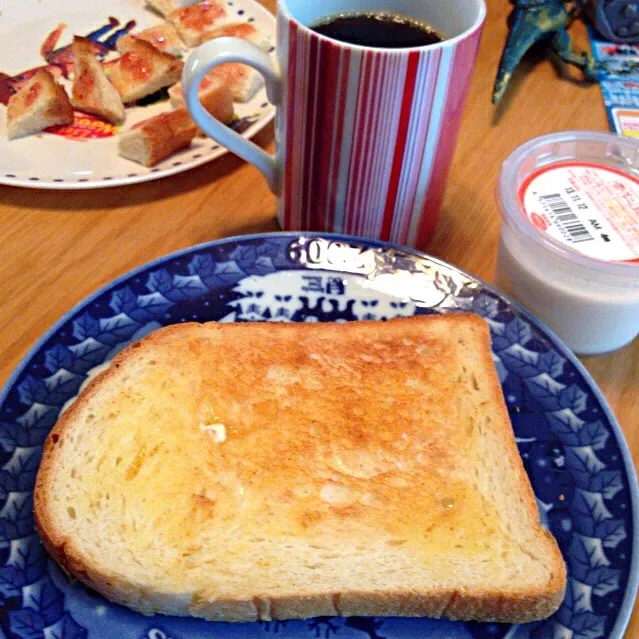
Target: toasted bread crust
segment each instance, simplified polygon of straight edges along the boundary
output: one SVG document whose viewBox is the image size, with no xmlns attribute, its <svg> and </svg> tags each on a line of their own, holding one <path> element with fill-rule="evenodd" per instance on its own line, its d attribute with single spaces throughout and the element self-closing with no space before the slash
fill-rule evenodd
<svg viewBox="0 0 639 639">
<path fill-rule="evenodd" d="M 153 166 L 178 151 L 189 146 L 197 132 L 197 128 L 186 109 L 178 109 L 173 111 L 161 113 L 137 124 L 131 129 L 122 134 L 119 141 L 119 151 L 122 156 L 141 163 L 148 167 Z M 140 142 L 134 147 L 130 146 L 132 142 Z"/>
<path fill-rule="evenodd" d="M 36 483 L 34 501 L 35 521 L 46 549 L 68 574 L 77 578 L 112 600 L 145 614 L 163 613 L 177 615 L 191 615 L 213 620 L 240 621 L 305 618 L 320 615 L 360 616 L 412 616 L 447 617 L 451 619 L 523 623 L 547 617 L 557 609 L 563 599 L 566 581 L 565 565 L 554 538 L 537 524 L 538 532 L 547 542 L 550 577 L 545 583 L 530 584 L 522 591 L 494 588 L 488 583 L 471 591 L 450 587 L 433 587 L 426 584 L 421 589 L 354 589 L 344 592 L 328 590 L 322 593 L 298 591 L 271 596 L 267 593 L 256 593 L 252 599 L 225 597 L 203 600 L 189 593 L 172 594 L 144 589 L 108 566 L 94 566 L 71 538 L 61 533 L 52 508 L 52 478 L 61 460 L 62 451 L 58 443 L 102 387 L 115 380 L 121 367 L 147 347 L 152 349 L 174 339 L 184 340 L 185 345 L 200 334 L 212 331 L 251 331 L 251 325 L 183 324 L 168 327 L 155 332 L 116 355 L 109 369 L 96 377 L 86 388 L 75 403 L 63 414 L 47 439 Z M 539 516 L 534 495 L 516 447 L 503 397 L 490 354 L 487 347 L 481 354 L 486 370 L 493 371 L 489 384 L 503 433 L 503 455 L 518 474 L 523 512 L 534 523 Z M 486 323 L 475 315 L 460 314 L 446 317 L 447 329 L 454 332 L 457 324 L 480 331 L 487 345 L 490 338 Z M 261 324 L 256 330 L 286 332 L 296 335 L 317 329 L 317 325 Z M 423 318 L 410 318 L 386 322 L 392 328 L 430 322 Z M 321 325 L 320 330 L 339 332 L 344 325 Z M 372 322 L 357 322 L 359 328 L 378 323 Z"/>
</svg>

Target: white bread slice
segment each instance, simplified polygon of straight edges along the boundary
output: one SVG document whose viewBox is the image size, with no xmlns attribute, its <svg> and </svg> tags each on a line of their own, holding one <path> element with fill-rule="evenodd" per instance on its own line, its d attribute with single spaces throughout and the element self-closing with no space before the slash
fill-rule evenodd
<svg viewBox="0 0 639 639">
<path fill-rule="evenodd" d="M 234 37 L 249 41 L 259 47 L 263 50 L 268 52 L 271 46 L 270 42 L 266 35 L 258 30 L 255 26 L 246 22 L 229 24 L 213 31 L 207 34 L 202 41 L 206 41 L 222 37 Z"/>
<path fill-rule="evenodd" d="M 188 147 L 191 143 L 198 130 L 186 109 L 181 109 L 159 114 L 136 124 L 132 128 L 125 131 L 118 138 L 118 151 L 119 155 L 149 167 L 153 166 L 179 150 Z"/>
<path fill-rule="evenodd" d="M 107 76 L 119 93 L 125 105 L 141 99 L 165 87 L 171 86 L 180 80 L 183 63 L 174 56 L 160 51 L 148 42 L 134 37 L 122 38 L 123 42 L 118 41 L 121 57 L 103 66 Z"/>
<path fill-rule="evenodd" d="M 73 109 L 68 97 L 63 87 L 55 82 L 54 78 L 48 71 L 41 69 L 17 92 L 9 99 L 7 107 L 7 135 L 9 139 L 13 139 L 37 133 L 51 126 L 72 124 L 74 120 Z"/>
<path fill-rule="evenodd" d="M 160 14 L 165 17 L 171 13 L 197 3 L 199 0 L 146 0 L 146 4 Z"/>
<path fill-rule="evenodd" d="M 101 65 L 95 56 L 95 45 L 89 38 L 75 36 L 72 45 L 74 72 L 71 101 L 73 106 L 82 111 L 96 115 L 114 124 L 118 124 L 124 121 L 125 117 L 124 105 L 118 92 L 109 81 Z"/>
<path fill-rule="evenodd" d="M 341 324 L 188 324 L 159 330 L 117 355 L 108 371 L 96 377 L 60 419 L 47 441 L 35 488 L 35 519 L 45 546 L 66 571 L 113 600 L 146 614 L 161 613 L 234 621 L 303 618 L 318 615 L 393 615 L 524 622 L 549 616 L 562 601 L 566 578 L 565 566 L 554 538 L 542 528 L 533 492 L 519 456 L 492 358 L 488 328 L 479 316 L 459 315 Z"/>
<path fill-rule="evenodd" d="M 225 124 L 230 124 L 233 120 L 235 113 L 232 94 L 228 86 L 223 80 L 218 77 L 206 75 L 203 79 L 198 93 L 200 101 L 206 110 L 214 117 Z M 173 108 L 180 109 L 186 108 L 181 82 L 168 89 L 171 104 Z"/>
<path fill-rule="evenodd" d="M 216 0 L 206 0 L 176 11 L 167 16 L 167 20 L 175 26 L 184 43 L 190 47 L 195 47 L 202 43 L 207 34 L 232 21 L 230 13 L 224 3 Z"/>
<path fill-rule="evenodd" d="M 149 42 L 157 49 L 175 56 L 181 55 L 184 49 L 181 39 L 180 39 L 174 26 L 168 23 L 162 23 L 131 35 L 125 35 L 118 39 L 116 46 L 118 51 L 123 52 L 127 47 L 127 39 L 134 37 Z"/>
</svg>

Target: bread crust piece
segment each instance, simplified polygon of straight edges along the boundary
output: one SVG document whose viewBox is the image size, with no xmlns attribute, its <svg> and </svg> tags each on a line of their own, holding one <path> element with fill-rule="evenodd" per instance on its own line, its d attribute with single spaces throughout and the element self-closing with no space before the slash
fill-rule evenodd
<svg viewBox="0 0 639 639">
<path fill-rule="evenodd" d="M 146 41 L 160 51 L 177 57 L 182 55 L 184 48 L 181 39 L 180 39 L 174 26 L 166 22 L 151 27 L 131 35 L 125 35 L 118 39 L 116 45 L 117 51 L 124 52 L 127 50 L 127 41 L 131 38 L 136 38 Z"/>
<path fill-rule="evenodd" d="M 189 146 L 197 132 L 197 128 L 186 109 L 178 109 L 173 111 L 161 113 L 136 124 L 130 129 L 122 133 L 118 142 L 118 152 L 122 156 L 150 167 L 155 165 L 180 150 Z"/>
<path fill-rule="evenodd" d="M 553 537 L 539 526 L 538 519 L 539 515 L 533 493 L 518 453 L 488 345 L 489 336 L 486 325 L 479 317 L 460 314 L 455 316 L 393 320 L 386 323 L 360 322 L 343 325 L 263 325 L 222 325 L 218 324 L 173 326 L 153 333 L 136 345 L 126 349 L 115 358 L 110 369 L 97 377 L 84 391 L 79 399 L 62 416 L 46 442 L 42 464 L 37 477 L 34 506 L 37 525 L 46 548 L 66 571 L 113 600 L 146 614 L 157 612 L 170 614 L 199 616 L 213 620 L 242 621 L 297 618 L 336 614 L 346 616 L 361 615 L 444 616 L 454 619 L 470 619 L 519 623 L 536 620 L 552 614 L 562 601 L 566 581 L 565 566 Z M 428 395 L 428 391 L 418 387 L 419 395 L 424 394 L 425 403 L 446 397 L 447 406 L 437 405 L 430 414 L 434 421 L 441 415 L 444 419 L 429 434 L 428 446 L 421 450 L 432 455 L 428 457 L 429 479 L 440 491 L 456 483 L 458 473 L 464 472 L 475 463 L 473 454 L 483 455 L 486 451 L 480 447 L 484 441 L 495 435 L 499 446 L 498 456 L 490 459 L 491 464 L 484 467 L 486 475 L 494 475 L 497 482 L 503 481 L 504 475 L 494 470 L 495 465 L 508 469 L 508 485 L 501 487 L 504 491 L 503 499 L 514 511 L 511 520 L 500 521 L 501 512 L 491 512 L 490 526 L 497 526 L 501 523 L 512 525 L 511 535 L 520 534 L 519 525 L 538 546 L 535 551 L 532 544 L 522 548 L 521 560 L 530 552 L 543 550 L 544 577 L 536 582 L 526 582 L 524 587 L 501 577 L 499 570 L 490 576 L 496 581 L 481 579 L 470 586 L 464 583 L 465 574 L 454 575 L 458 583 L 447 582 L 443 575 L 439 582 L 407 582 L 403 585 L 385 586 L 391 577 L 383 577 L 377 585 L 372 582 L 372 575 L 368 573 L 366 577 L 370 582 L 354 582 L 346 589 L 330 587 L 331 580 L 326 581 L 326 587 L 316 589 L 316 584 L 322 577 L 322 571 L 336 566 L 328 559 L 321 568 L 310 573 L 314 578 L 290 591 L 284 583 L 273 581 L 270 590 L 260 585 L 260 573 L 278 568 L 261 566 L 259 560 L 245 569 L 251 572 L 247 577 L 249 584 L 257 584 L 254 590 L 241 596 L 233 595 L 204 586 L 192 587 L 176 575 L 176 582 L 169 584 L 155 582 L 145 583 L 131 574 L 124 573 L 111 563 L 100 563 L 90 556 L 92 550 L 83 546 L 79 538 L 63 533 L 64 517 L 55 501 L 59 493 L 55 492 L 65 460 L 65 448 L 70 445 L 69 441 L 76 433 L 76 423 L 90 413 L 97 410 L 107 388 L 112 384 L 120 385 L 125 376 L 137 374 L 133 364 L 140 361 L 155 362 L 155 366 L 163 366 L 163 354 L 180 372 L 169 379 L 169 369 L 163 371 L 162 380 L 170 384 L 185 384 L 184 389 L 192 388 L 191 395 L 197 395 L 197 378 L 206 386 L 209 375 L 215 376 L 214 368 L 206 368 L 204 377 L 192 376 L 200 370 L 202 361 L 217 362 L 225 371 L 224 378 L 234 370 L 242 370 L 247 379 L 236 378 L 228 381 L 230 389 L 239 383 L 260 392 L 255 382 L 266 375 L 274 385 L 274 392 L 287 386 L 289 369 L 282 368 L 284 362 L 297 362 L 296 366 L 307 367 L 309 356 L 321 358 L 327 351 L 333 367 L 353 366 L 340 380 L 375 372 L 377 364 L 364 358 L 375 358 L 376 353 L 390 353 L 396 351 L 401 361 L 384 360 L 378 365 L 384 368 L 384 375 L 374 377 L 381 384 L 390 376 L 389 388 L 396 388 L 397 380 L 408 374 L 407 382 L 413 383 L 411 377 L 422 358 L 426 359 L 421 379 L 428 380 L 430 367 L 434 368 L 432 384 L 440 385 L 435 395 Z M 407 432 L 409 444 L 422 432 L 421 427 L 410 431 L 411 424 L 402 422 L 400 427 L 392 426 L 382 410 L 368 415 L 363 432 L 358 426 L 357 411 L 367 408 L 357 403 L 348 406 L 349 389 L 343 389 L 339 402 L 346 406 L 346 414 L 352 415 L 353 423 L 329 427 L 326 433 L 336 437 L 348 437 L 350 442 L 356 442 L 360 448 L 351 448 L 345 442 L 339 450 L 353 485 L 364 485 L 373 490 L 377 481 L 388 487 L 387 480 L 396 471 L 363 465 L 361 456 L 369 444 L 379 447 L 379 454 L 373 461 L 375 465 L 384 462 L 384 454 L 393 448 L 398 441 L 402 441 L 402 432 Z M 432 546 L 426 545 L 427 555 L 411 554 L 405 566 L 407 570 L 421 559 L 424 564 L 419 570 L 426 570 L 431 563 L 440 561 L 440 554 L 451 554 L 463 561 L 473 561 L 475 551 L 481 553 L 482 535 L 491 534 L 485 529 L 477 529 L 469 517 L 475 514 L 472 503 L 462 489 L 453 494 L 460 503 L 459 519 L 440 511 L 435 518 L 435 524 L 448 521 L 455 524 L 453 533 L 448 532 L 445 522 L 441 538 Z M 277 456 L 269 458 L 270 452 L 255 443 L 254 453 L 261 465 L 255 469 L 258 473 L 266 461 L 277 459 L 277 474 L 268 476 L 289 478 L 290 469 L 313 465 L 315 447 L 323 445 L 321 439 L 286 439 L 286 433 L 282 430 L 288 423 L 282 419 L 279 439 L 270 440 Z M 471 369 L 468 375 L 468 388 L 479 385 L 478 396 L 481 402 L 490 402 L 490 412 L 476 415 L 491 417 L 490 423 L 484 420 L 475 424 L 475 429 L 468 429 L 469 423 L 449 427 L 445 421 L 452 413 L 446 411 L 458 401 L 465 402 L 465 396 L 459 393 L 450 393 L 457 371 L 463 376 L 463 365 Z M 377 538 L 377 529 L 373 528 L 368 538 L 360 539 L 364 544 L 360 553 L 372 552 L 380 544 L 382 558 L 389 555 L 395 560 L 407 553 L 411 546 L 410 529 L 403 529 L 401 533 L 409 539 Z M 331 493 L 327 512 L 339 519 L 341 528 L 368 516 L 369 511 L 354 504 L 340 504 L 333 501 L 335 495 Z M 256 365 L 263 362 L 267 368 L 256 370 L 244 369 L 240 364 L 220 359 L 226 350 L 216 351 L 221 344 L 233 344 L 230 352 L 247 353 L 247 358 Z M 183 537 L 189 535 L 197 526 L 197 519 L 205 511 L 195 510 L 188 521 L 178 521 L 179 536 L 175 538 L 184 553 Z M 467 528 L 473 535 L 466 540 L 470 549 L 467 555 L 450 547 L 447 538 L 451 536 L 461 539 L 460 532 Z M 382 527 L 388 524 L 389 512 L 401 517 L 401 512 L 394 511 L 391 502 L 386 502 L 384 508 L 373 520 L 376 526 Z M 288 554 L 301 552 L 294 542 L 303 541 L 307 531 L 303 518 L 301 526 L 295 529 L 290 542 L 294 544 Z M 258 436 L 259 432 L 238 431 L 229 432 L 229 440 L 220 446 L 234 445 L 233 440 L 240 441 L 242 437 Z M 398 486 L 399 490 L 383 493 L 388 499 L 399 498 L 405 493 L 412 494 L 413 485 Z M 277 515 L 291 524 L 288 501 L 277 502 Z M 338 552 L 342 544 L 349 543 L 349 536 L 340 536 L 342 528 L 329 529 L 336 537 L 334 551 Z M 180 458 L 172 457 L 171 480 L 181 480 Z M 406 469 L 396 477 L 410 476 L 417 483 L 425 469 L 414 465 L 415 472 Z M 185 441 L 182 455 L 190 461 L 189 454 L 197 454 L 203 443 L 198 439 L 196 448 L 190 449 Z M 223 502 L 219 501 L 211 507 L 222 509 L 215 516 L 216 526 L 224 526 Z M 346 571 L 356 571 L 358 557 L 353 555 L 336 561 L 349 561 Z M 401 460 L 406 465 L 421 463 L 408 450 Z M 317 398 L 318 406 L 329 407 L 334 399 L 330 397 Z M 362 387 L 361 391 L 369 401 L 377 402 L 382 400 Z M 272 494 L 259 492 L 262 500 L 260 507 L 269 504 Z M 174 517 L 180 510 L 179 503 L 173 502 L 168 507 Z M 429 466 L 438 462 L 445 475 L 438 479 L 436 469 Z M 205 516 L 202 522 L 205 529 L 209 529 L 214 521 Z M 442 388 L 441 375 L 450 375 L 451 382 Z M 411 508 L 420 513 L 421 503 L 409 501 Z M 326 506 L 313 497 L 312 506 L 319 509 Z M 211 412 L 204 421 L 215 421 L 221 418 Z M 155 538 L 163 533 L 155 522 L 153 532 Z M 311 557 L 320 562 L 323 550 L 318 550 Z M 339 573 L 335 578 L 336 583 L 349 577 Z M 285 490 L 283 486 L 271 485 L 270 491 Z M 399 387 L 396 395 L 400 399 L 407 397 Z M 396 549 L 390 542 L 408 542 Z M 335 368 L 320 368 L 322 376 Z M 506 559 L 502 567 L 504 572 L 511 568 Z M 464 343 L 478 341 L 467 351 Z M 498 499 L 489 507 L 502 508 Z M 200 460 L 204 464 L 215 461 L 207 457 Z M 241 508 L 237 508 L 232 517 L 240 517 Z M 188 564 L 190 555 L 181 559 L 181 564 Z M 214 565 L 220 568 L 233 569 L 232 560 L 229 566 Z M 514 491 L 514 502 L 510 502 L 509 490 Z M 295 395 L 284 395 L 280 401 L 286 401 Z M 225 387 L 223 379 L 219 379 L 221 393 Z M 396 439 L 385 440 L 386 435 L 397 435 Z M 466 356 L 474 352 L 472 365 Z M 202 468 L 192 463 L 184 468 Z M 268 531 L 259 529 L 259 534 L 268 536 Z M 455 462 L 452 466 L 446 465 L 447 458 Z M 124 394 L 137 392 L 134 386 Z M 135 540 L 127 537 L 126 544 L 132 544 Z M 421 491 L 428 488 L 426 484 L 417 487 Z M 244 507 L 244 503 L 234 502 L 234 506 Z M 464 461 L 464 468 L 460 468 L 459 457 Z M 482 370 L 482 376 L 473 379 L 472 374 L 477 375 Z M 509 536 L 505 535 L 504 543 L 510 543 Z M 378 390 L 383 397 L 387 388 Z M 215 571 L 211 572 L 211 580 L 215 580 Z M 478 434 L 477 428 L 484 429 L 483 434 Z M 115 410 L 111 404 L 105 411 Z M 485 345 L 480 349 L 474 348 L 481 343 Z M 96 421 L 92 428 L 101 428 Z M 230 449 L 212 448 L 223 452 Z M 156 388 L 147 381 L 150 390 Z M 287 453 L 292 457 L 292 461 L 287 461 Z M 405 415 L 399 406 L 397 412 Z M 491 550 L 487 550 L 485 556 L 490 556 Z M 202 499 L 214 502 L 203 495 Z M 429 495 L 423 493 L 425 502 Z M 422 346 L 422 352 L 414 352 Z M 90 433 L 82 431 L 88 438 Z M 488 441 L 491 451 L 493 444 Z"/>
<path fill-rule="evenodd" d="M 235 111 L 233 102 L 233 98 L 229 87 L 222 79 L 215 76 L 211 76 L 207 74 L 204 78 L 198 92 L 198 95 L 203 107 L 214 117 L 223 123 L 228 125 L 232 122 L 235 115 Z M 182 109 L 186 108 L 181 82 L 169 89 L 169 95 L 172 107 L 178 109 Z"/>
<path fill-rule="evenodd" d="M 218 119 L 226 123 L 230 122 L 234 113 L 233 101 L 247 103 L 263 87 L 264 83 L 262 76 L 256 71 L 248 66 L 240 63 L 226 63 L 209 70 L 204 76 L 200 85 L 198 93 L 203 106 Z M 184 100 L 181 83 L 170 88 L 169 90 L 172 106 L 177 107 L 184 104 Z"/>
<path fill-rule="evenodd" d="M 203 39 L 203 42 L 223 37 L 234 37 L 246 40 L 254 44 L 268 53 L 270 47 L 270 43 L 266 35 L 260 32 L 256 27 L 249 23 L 245 22 L 228 24 L 205 35 Z"/>
<path fill-rule="evenodd" d="M 170 13 L 166 18 L 168 22 L 172 23 L 176 28 L 180 37 L 187 46 L 194 47 L 202 43 L 206 35 L 231 21 L 226 6 L 217 0 L 204 0 L 197 3 Z"/>
<path fill-rule="evenodd" d="M 264 80 L 260 73 L 251 67 L 240 63 L 227 63 L 214 67 L 205 75 L 220 78 L 229 88 L 234 101 L 245 103 L 251 100 L 255 95 L 264 85 Z"/>
<path fill-rule="evenodd" d="M 197 3 L 199 0 L 146 0 L 146 4 L 163 16 L 166 16 L 171 13 L 178 10 Z"/>
</svg>

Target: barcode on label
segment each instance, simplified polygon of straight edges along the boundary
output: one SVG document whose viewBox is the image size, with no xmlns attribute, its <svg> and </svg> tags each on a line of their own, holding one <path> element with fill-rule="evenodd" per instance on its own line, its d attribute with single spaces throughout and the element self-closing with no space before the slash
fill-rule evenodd
<svg viewBox="0 0 639 639">
<path fill-rule="evenodd" d="M 556 225 L 558 229 L 567 240 L 573 243 L 577 243 L 594 240 L 594 238 L 578 217 L 569 206 L 559 193 L 555 193 L 538 197 L 547 204 L 553 217 L 553 221 Z"/>
</svg>

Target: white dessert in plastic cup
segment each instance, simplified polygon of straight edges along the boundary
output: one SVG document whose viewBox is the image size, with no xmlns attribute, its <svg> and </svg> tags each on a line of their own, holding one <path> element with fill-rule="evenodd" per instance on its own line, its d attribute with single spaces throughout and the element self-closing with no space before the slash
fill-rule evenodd
<svg viewBox="0 0 639 639">
<path fill-rule="evenodd" d="M 639 333 L 639 142 L 605 133 L 566 132 L 541 137 L 522 145 L 504 163 L 498 186 L 498 199 L 502 210 L 503 220 L 496 276 L 497 285 L 520 302 L 543 321 L 577 354 L 598 354 L 615 350 L 633 340 Z"/>
</svg>

